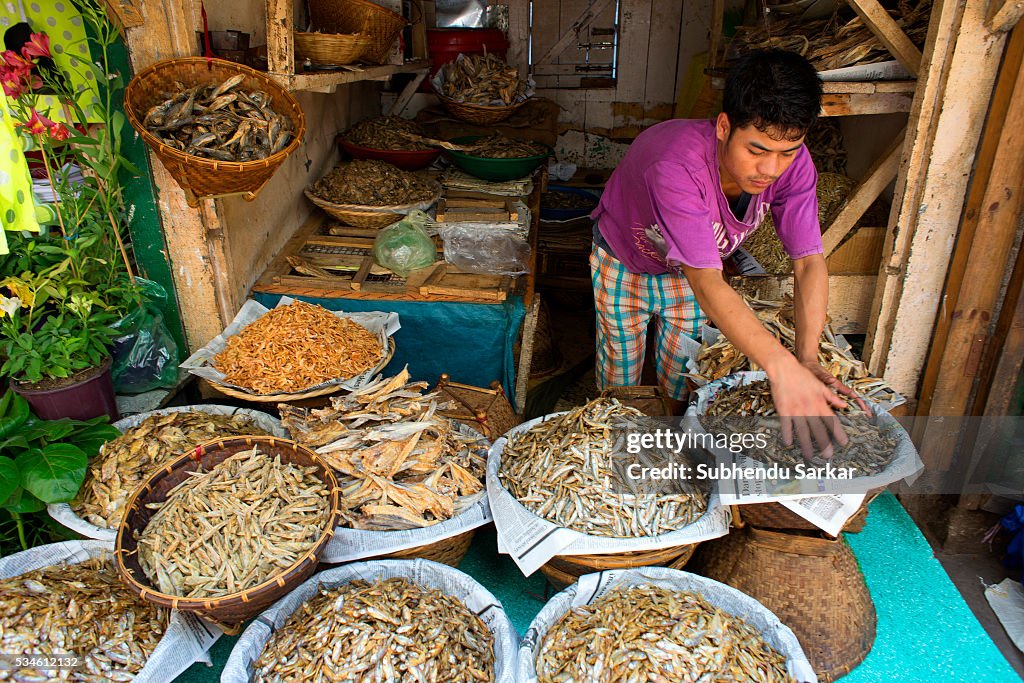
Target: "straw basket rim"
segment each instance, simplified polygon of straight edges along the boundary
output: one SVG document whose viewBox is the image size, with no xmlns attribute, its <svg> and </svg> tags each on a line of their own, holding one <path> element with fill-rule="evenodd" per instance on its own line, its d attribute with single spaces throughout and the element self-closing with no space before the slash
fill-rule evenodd
<svg viewBox="0 0 1024 683">
<path fill-rule="evenodd" d="M 135 74 L 125 89 L 124 108 L 129 122 L 149 145 L 159 152 L 182 162 L 208 168 L 214 171 L 225 171 L 241 173 L 256 168 L 266 168 L 281 162 L 295 150 L 301 143 L 306 131 L 305 114 L 293 94 L 264 73 L 247 66 L 221 59 L 200 57 L 183 57 L 158 61 Z M 135 93 L 144 80 L 155 74 L 173 69 L 179 66 L 202 65 L 229 71 L 238 72 L 257 79 L 269 87 L 278 91 L 290 102 L 292 112 L 275 112 L 289 116 L 294 126 L 294 137 L 285 148 L 263 159 L 240 162 L 214 160 L 185 153 L 165 143 L 145 128 L 136 110 Z M 298 120 L 291 117 L 293 113 Z"/>
<path fill-rule="evenodd" d="M 362 213 L 396 213 L 402 210 L 410 210 L 432 205 L 439 200 L 443 190 L 441 184 L 432 178 L 427 181 L 435 192 L 429 200 L 425 199 L 417 202 L 392 205 L 367 205 L 336 203 L 322 198 L 312 192 L 311 186 L 304 189 L 304 194 L 315 204 L 321 208 Z"/>
<path fill-rule="evenodd" d="M 344 33 L 326 32 L 293 31 L 296 56 L 307 58 L 315 64 L 328 65 L 340 65 L 354 63 L 363 57 L 373 42 L 372 36 L 361 32 Z M 331 51 L 345 55 L 345 58 L 329 59 L 326 53 Z M 346 51 L 351 52 L 353 56 L 349 56 Z"/>
<path fill-rule="evenodd" d="M 131 590 L 143 599 L 163 607 L 192 611 L 207 612 L 244 605 L 252 602 L 252 596 L 267 592 L 284 594 L 291 585 L 305 580 L 303 569 L 314 570 L 333 535 L 341 517 L 340 501 L 341 491 L 332 468 L 314 451 L 292 440 L 271 436 L 239 436 L 212 440 L 199 445 L 152 473 L 131 495 L 125 507 L 126 512 L 119 525 L 114 550 L 118 573 Z M 237 592 L 211 598 L 186 598 L 165 593 L 142 583 L 125 564 L 124 557 L 138 553 L 137 549 L 130 551 L 124 547 L 126 534 L 137 531 L 129 525 L 130 512 L 153 490 L 152 485 L 169 476 L 190 463 L 202 464 L 202 457 L 239 443 L 249 446 L 257 446 L 261 443 L 286 446 L 305 456 L 322 471 L 317 473 L 329 489 L 329 505 L 324 529 L 313 546 L 286 568 L 261 583 Z"/>
<path fill-rule="evenodd" d="M 459 102 L 442 94 L 435 89 L 434 91 L 444 108 L 453 116 L 461 120 L 480 125 L 491 125 L 506 120 L 533 98 L 531 96 L 516 103 L 501 106 L 476 104 Z"/>
</svg>

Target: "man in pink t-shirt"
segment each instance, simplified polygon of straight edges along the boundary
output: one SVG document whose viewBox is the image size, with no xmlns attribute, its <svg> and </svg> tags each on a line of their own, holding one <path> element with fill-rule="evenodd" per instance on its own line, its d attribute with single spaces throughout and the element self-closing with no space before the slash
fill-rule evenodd
<svg viewBox="0 0 1024 683">
<path fill-rule="evenodd" d="M 817 214 L 816 169 L 802 140 L 820 112 L 821 83 L 811 63 L 794 53 L 774 49 L 747 53 L 728 73 L 722 111 L 715 120 L 669 120 L 640 133 L 610 178 L 597 210 L 591 263 L 597 315 L 599 387 L 640 384 L 648 323 L 656 317 L 658 382 L 676 400 L 685 398 L 684 359 L 679 343 L 681 334 L 695 339 L 706 315 L 733 344 L 767 372 L 776 408 L 783 419 L 783 437 L 793 430 L 807 453 L 812 433 L 817 444 L 828 443 L 830 431 L 846 443 L 831 410 L 845 404 L 835 393 L 854 394 L 817 363 L 817 349 L 827 312 L 828 280 Z M 793 261 L 797 353 L 788 352 L 762 325 L 722 276 L 723 263 L 755 229 L 770 210 L 780 240 Z M 819 449 L 828 458 L 831 449 Z"/>
</svg>

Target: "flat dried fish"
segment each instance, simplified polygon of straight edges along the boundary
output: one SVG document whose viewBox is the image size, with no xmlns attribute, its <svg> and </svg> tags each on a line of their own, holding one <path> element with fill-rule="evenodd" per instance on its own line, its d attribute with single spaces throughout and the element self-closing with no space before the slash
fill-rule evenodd
<svg viewBox="0 0 1024 683">
<path fill-rule="evenodd" d="M 684 480 L 673 482 L 674 489 L 662 493 L 627 491 L 627 481 L 615 456 L 618 452 L 614 430 L 621 431 L 625 420 L 636 420 L 644 417 L 640 411 L 623 405 L 614 399 L 597 399 L 583 406 L 535 425 L 526 431 L 511 435 L 502 454 L 499 476 L 502 484 L 520 503 L 539 516 L 560 526 L 591 535 L 623 538 L 653 536 L 684 528 L 707 512 L 709 489 Z M 612 481 L 616 481 L 620 491 L 613 490 Z"/>
<path fill-rule="evenodd" d="M 469 611 L 462 602 L 438 590 L 417 585 L 404 578 L 392 578 L 369 583 L 359 580 L 331 589 L 325 589 L 302 605 L 270 639 L 254 665 L 254 682 L 356 681 L 460 683 L 495 681 L 495 661 L 493 636 L 478 616 Z"/>
<path fill-rule="evenodd" d="M 313 546 L 325 530 L 329 518 L 328 487 L 316 474 L 317 468 L 282 463 L 278 455 L 273 458 L 255 448 L 234 454 L 208 471 L 198 471 L 172 489 L 165 501 L 148 505 L 155 513 L 141 533 L 137 533 L 140 564 L 147 577 L 163 593 L 190 598 L 216 597 L 243 591 L 266 581 L 289 567 Z"/>
<path fill-rule="evenodd" d="M 0 651 L 9 655 L 29 655 L 54 657 L 65 654 L 80 656 L 83 667 L 59 672 L 62 679 L 70 681 L 130 681 L 142 669 L 163 635 L 169 620 L 169 611 L 139 599 L 124 586 L 109 557 L 100 557 L 82 563 L 52 566 L 0 581 Z M 50 681 L 53 669 L 26 668 L 0 672 L 0 680 L 27 681 Z"/>
<path fill-rule="evenodd" d="M 473 504 L 484 495 L 486 440 L 460 432 L 453 422 L 437 414 L 436 393 L 424 394 L 425 383 L 409 381 L 408 371 L 404 369 L 398 376 L 381 379 L 345 396 L 331 398 L 332 407 L 310 410 L 280 403 L 282 423 L 297 442 L 317 451 L 336 472 L 342 492 L 342 525 L 351 528 L 382 531 L 425 527 L 449 519 Z"/>
<path fill-rule="evenodd" d="M 435 188 L 422 176 L 406 171 L 386 162 L 377 160 L 355 160 L 351 162 L 340 164 L 310 188 L 310 192 L 320 198 L 333 203 L 366 206 L 394 206 L 429 201 L 435 195 Z"/>
<path fill-rule="evenodd" d="M 346 318 L 339 318 L 322 307 L 299 301 L 276 307 L 228 339 L 226 348 L 212 359 L 212 366 L 225 374 L 225 382 L 262 394 L 282 392 L 299 392 L 331 380 L 352 378 L 376 366 L 385 354 L 378 338 L 360 325 Z"/>
<path fill-rule="evenodd" d="M 743 620 L 713 606 L 697 593 L 678 591 L 651 585 L 614 589 L 591 604 L 569 610 L 544 636 L 535 661 L 539 683 L 615 683 L 623 681 L 694 682 L 795 683 L 795 679 L 788 674 L 784 657 L 767 644 L 761 634 Z"/>
<path fill-rule="evenodd" d="M 356 124 L 343 133 L 344 139 L 353 144 L 373 149 L 396 151 L 422 151 L 432 149 L 432 147 L 415 139 L 426 134 L 422 126 L 411 120 L 396 116 L 387 116 L 368 119 Z"/>
<path fill-rule="evenodd" d="M 458 102 L 484 105 L 507 106 L 526 98 L 527 84 L 520 78 L 518 70 L 491 53 L 480 55 L 461 54 L 456 60 L 445 65 L 444 72 L 443 95 Z"/>
<path fill-rule="evenodd" d="M 498 133 L 475 141 L 467 153 L 475 157 L 506 159 L 531 157 L 548 153 L 548 149 L 538 143 L 527 140 L 508 138 Z"/>
<path fill-rule="evenodd" d="M 134 489 L 158 469 L 178 456 L 200 444 L 218 438 L 240 435 L 266 435 L 265 431 L 257 427 L 250 417 L 243 415 L 216 415 L 199 411 L 151 416 L 119 437 L 105 444 L 99 455 L 90 462 L 83 485 L 71 507 L 80 517 L 101 528 L 116 528 L 122 519 L 127 501 Z"/>
</svg>

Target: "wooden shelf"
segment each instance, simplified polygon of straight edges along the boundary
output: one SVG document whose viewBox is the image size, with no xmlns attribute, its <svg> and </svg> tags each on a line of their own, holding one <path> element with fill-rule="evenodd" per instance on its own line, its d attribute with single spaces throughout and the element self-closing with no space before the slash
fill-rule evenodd
<svg viewBox="0 0 1024 683">
<path fill-rule="evenodd" d="M 430 66 L 429 60 L 422 59 L 409 61 L 402 65 L 358 66 L 350 67 L 357 70 L 344 70 L 311 72 L 298 74 L 268 73 L 268 75 L 289 90 L 300 91 L 333 92 L 338 86 L 362 81 L 385 80 L 395 74 L 425 72 Z"/>
<path fill-rule="evenodd" d="M 901 81 L 837 82 L 823 82 L 822 116 L 839 116 L 909 112 L 917 83 L 913 80 Z"/>
</svg>

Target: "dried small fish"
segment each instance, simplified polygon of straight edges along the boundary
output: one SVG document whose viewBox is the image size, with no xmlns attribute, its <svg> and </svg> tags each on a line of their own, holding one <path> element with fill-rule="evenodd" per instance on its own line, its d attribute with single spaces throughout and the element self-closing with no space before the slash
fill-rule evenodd
<svg viewBox="0 0 1024 683">
<path fill-rule="evenodd" d="M 785 658 L 766 643 L 762 635 L 743 620 L 713 606 L 697 593 L 673 590 L 652 585 L 613 589 L 589 605 L 571 609 L 545 633 L 535 661 L 539 683 L 610 683 L 624 681 L 679 681 L 702 682 L 787 683 L 795 681 L 787 672 Z"/>
<path fill-rule="evenodd" d="M 241 415 L 227 416 L 195 411 L 151 416 L 116 439 L 104 444 L 99 455 L 90 462 L 82 488 L 71 506 L 74 511 L 85 520 L 101 528 L 115 528 L 120 524 L 127 501 L 134 489 L 160 467 L 199 444 L 218 438 L 240 435 L 266 435 L 265 431 L 257 427 L 249 416 Z"/>
<path fill-rule="evenodd" d="M 500 134 L 495 134 L 475 141 L 467 153 L 473 156 L 484 158 L 509 159 L 531 157 L 548 153 L 548 149 L 542 145 L 528 140 L 514 139 L 506 137 Z"/>
<path fill-rule="evenodd" d="M 337 166 L 310 188 L 310 192 L 320 198 L 333 203 L 367 206 L 396 206 L 428 201 L 435 196 L 435 188 L 423 177 L 380 160 L 355 160 Z"/>
<path fill-rule="evenodd" d="M 284 149 L 295 136 L 290 118 L 279 114 L 271 106 L 271 98 L 266 92 L 239 88 L 245 76 L 238 74 L 217 85 L 194 86 L 190 88 L 179 82 L 175 83 L 177 91 L 163 93 L 164 101 L 150 108 L 144 116 L 143 126 L 163 142 L 187 154 L 221 161 L 244 162 L 264 159 Z"/>
<path fill-rule="evenodd" d="M 481 55 L 473 55 L 461 54 L 456 60 L 445 65 L 442 92 L 444 96 L 459 102 L 483 105 L 506 106 L 520 101 L 526 98 L 527 85 L 520 77 L 517 69 L 511 66 L 493 54 L 488 53 Z"/>
<path fill-rule="evenodd" d="M 404 370 L 398 376 L 379 380 L 346 396 L 332 398 L 332 407 L 316 410 L 308 410 L 285 404 L 279 404 L 283 424 L 297 442 L 317 451 L 336 472 L 342 492 L 343 526 L 367 530 L 389 530 L 425 527 L 453 517 L 479 500 L 484 494 L 486 441 L 460 432 L 451 421 L 437 414 L 436 394 L 423 394 L 426 383 L 410 383 L 408 371 Z"/>
<path fill-rule="evenodd" d="M 100 557 L 82 563 L 52 566 L 0 581 L 0 651 L 9 655 L 76 655 L 82 658 L 82 667 L 58 672 L 62 680 L 91 682 L 131 680 L 143 667 L 165 632 L 169 617 L 169 611 L 137 598 L 123 585 L 109 557 Z M 31 680 L 46 681 L 57 677 L 54 669 L 26 668 L 0 672 L 0 680 L 27 681 Z"/>
<path fill-rule="evenodd" d="M 165 501 L 148 505 L 155 513 L 141 533 L 137 533 L 140 563 L 147 577 L 162 593 L 191 598 L 215 597 L 239 592 L 260 584 L 286 569 L 313 546 L 324 531 L 329 519 L 328 487 L 316 474 L 317 468 L 284 464 L 255 448 L 236 453 L 208 471 L 198 471 L 172 489 Z"/>
<path fill-rule="evenodd" d="M 392 578 L 369 583 L 359 580 L 331 589 L 325 589 L 301 606 L 270 639 L 254 665 L 254 682 L 355 681 L 460 683 L 495 681 L 495 661 L 493 636 L 478 616 L 469 611 L 463 603 L 439 590 L 419 586 L 403 578 Z"/>
<path fill-rule="evenodd" d="M 593 209 L 596 205 L 595 199 L 591 196 L 570 192 L 550 189 L 541 196 L 541 204 L 543 208 L 558 209 L 564 210 L 569 209 Z"/>
<path fill-rule="evenodd" d="M 225 374 L 225 382 L 262 394 L 281 392 L 299 392 L 330 380 L 351 378 L 374 367 L 383 357 L 384 351 L 378 338 L 360 325 L 348 319 L 336 316 L 322 307 L 299 301 L 276 307 L 228 339 L 226 348 L 212 359 L 213 366 Z"/>
<path fill-rule="evenodd" d="M 397 151 L 422 151 L 432 149 L 432 147 L 409 136 L 421 137 L 426 134 L 422 126 L 411 120 L 396 116 L 387 116 L 368 119 L 360 122 L 345 131 L 343 135 L 344 139 L 353 144 L 373 149 Z"/>
<path fill-rule="evenodd" d="M 499 475 L 502 485 L 522 504 L 537 515 L 563 527 L 591 535 L 625 538 L 651 536 L 681 529 L 694 522 L 706 512 L 709 492 L 706 486 L 699 486 L 689 481 L 673 482 L 674 489 L 663 493 L 626 491 L 627 478 L 620 473 L 621 463 L 616 463 L 615 429 L 622 430 L 623 420 L 643 418 L 641 411 L 623 405 L 614 399 L 597 399 L 583 406 L 535 425 L 528 430 L 510 436 L 502 455 Z M 623 489 L 619 493 L 611 489 L 613 480 Z"/>
</svg>

